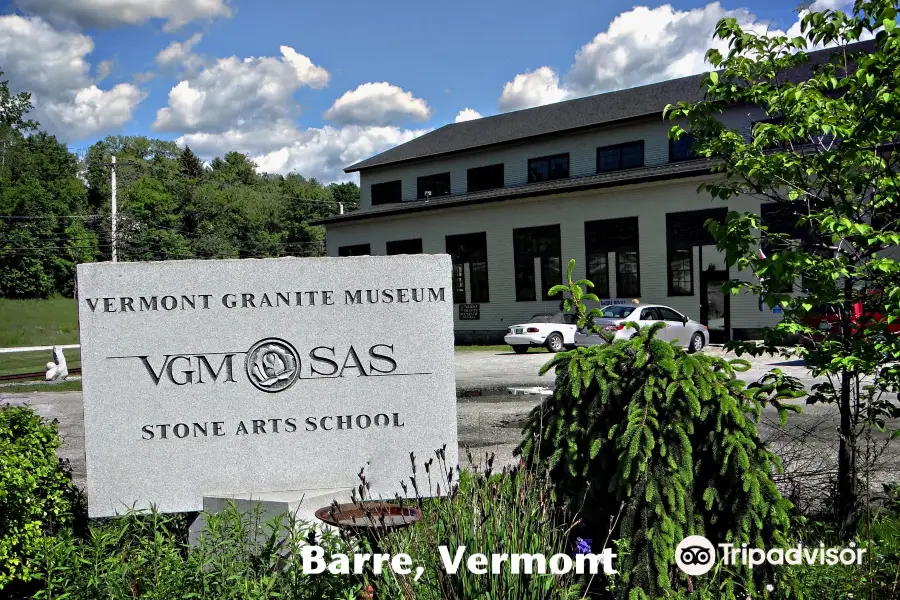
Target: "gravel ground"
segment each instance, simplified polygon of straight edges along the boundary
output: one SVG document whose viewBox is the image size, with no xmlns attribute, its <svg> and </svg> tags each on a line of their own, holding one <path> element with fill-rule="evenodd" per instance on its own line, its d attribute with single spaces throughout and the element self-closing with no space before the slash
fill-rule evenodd
<svg viewBox="0 0 900 600">
<path fill-rule="evenodd" d="M 513 463 L 512 452 L 520 438 L 520 427 L 530 410 L 540 402 L 540 396 L 511 395 L 506 387 L 553 387 L 553 373 L 538 377 L 539 368 L 552 356 L 545 353 L 516 354 L 497 352 L 457 352 L 456 358 L 458 401 L 458 427 L 461 459 L 465 461 L 465 447 L 470 447 L 478 463 L 492 453 L 496 455 L 496 464 Z M 792 415 L 786 428 L 779 428 L 775 411 L 765 413 L 761 433 L 777 452 L 787 458 L 789 473 L 783 480 L 786 491 L 794 491 L 799 498 L 820 497 L 836 462 L 837 432 L 837 413 L 833 406 L 804 406 L 802 415 Z M 10 388 L 0 388 L 0 403 L 29 404 L 42 416 L 58 420 L 63 443 L 60 455 L 70 460 L 78 483 L 83 483 L 85 470 L 82 397 L 80 392 L 40 392 L 15 395 Z M 801 362 L 769 357 L 751 360 L 752 368 L 741 377 L 749 381 L 757 379 L 774 366 L 799 379 L 808 386 L 815 382 Z M 873 478 L 873 484 L 885 480 L 900 480 L 900 443 L 895 443 L 890 452 L 878 457 L 879 470 Z M 723 355 L 722 349 L 710 348 L 706 352 Z M 875 444 L 882 442 L 885 436 L 876 436 Z"/>
</svg>

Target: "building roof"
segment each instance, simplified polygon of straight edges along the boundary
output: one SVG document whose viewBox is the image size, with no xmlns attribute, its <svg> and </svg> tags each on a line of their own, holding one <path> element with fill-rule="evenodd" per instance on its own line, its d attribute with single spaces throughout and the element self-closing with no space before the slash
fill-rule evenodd
<svg viewBox="0 0 900 600">
<path fill-rule="evenodd" d="M 682 101 L 696 102 L 703 98 L 701 83 L 705 75 L 696 75 L 678 79 L 501 114 L 458 123 L 449 124 L 344 169 L 347 173 L 400 162 L 455 153 L 565 131 L 576 130 L 651 115 L 660 115 L 667 104 Z"/>
<path fill-rule="evenodd" d="M 399 215 L 432 210 L 479 204 L 522 198 L 618 186 L 662 180 L 710 174 L 712 162 L 708 159 L 698 159 L 572 178 L 567 178 L 450 196 L 442 196 L 403 202 L 378 205 L 345 214 L 326 217 L 310 223 L 314 225 L 328 224 Z"/>
<path fill-rule="evenodd" d="M 703 99 L 704 91 L 701 86 L 705 73 L 642 86 L 620 90 L 472 120 L 459 123 L 449 124 L 344 169 L 348 173 L 386 165 L 457 153 L 552 134 L 588 128 L 655 115 L 659 116 L 667 105 L 681 101 L 696 102 Z M 809 53 L 809 62 L 791 75 L 797 81 L 809 78 L 812 64 L 825 62 L 832 51 L 822 50 Z M 868 50 L 874 47 L 870 40 L 849 46 L 853 51 Z"/>
</svg>

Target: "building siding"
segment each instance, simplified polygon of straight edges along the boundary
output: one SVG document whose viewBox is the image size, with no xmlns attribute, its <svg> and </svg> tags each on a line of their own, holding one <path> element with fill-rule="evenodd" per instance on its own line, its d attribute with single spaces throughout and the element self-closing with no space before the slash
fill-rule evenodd
<svg viewBox="0 0 900 600">
<path fill-rule="evenodd" d="M 666 213 L 724 207 L 730 210 L 759 212 L 760 200 L 747 197 L 734 198 L 727 203 L 696 192 L 702 178 L 694 178 L 500 202 L 478 206 L 460 207 L 358 222 L 336 223 L 328 225 L 327 250 L 329 256 L 337 256 L 339 246 L 370 243 L 372 255 L 384 255 L 387 241 L 422 237 L 424 253 L 446 253 L 445 236 L 486 231 L 490 303 L 481 303 L 480 320 L 459 320 L 457 310 L 454 315 L 456 331 L 497 332 L 524 321 L 535 313 L 558 310 L 558 301 L 516 301 L 515 290 L 512 229 L 559 224 L 561 231 L 561 256 L 564 271 L 569 258 L 576 259 L 575 277 L 582 278 L 585 274 L 584 222 L 588 221 L 637 216 L 639 220 L 639 258 L 642 301 L 668 305 L 697 320 L 700 316 L 699 272 L 702 267 L 697 260 L 698 249 L 694 247 L 694 296 L 668 296 L 666 256 Z M 757 297 L 745 293 L 731 298 L 731 329 L 754 329 L 773 325 L 781 318 L 767 310 L 760 311 Z M 617 297 L 615 275 L 610 275 L 610 298 Z M 745 279 L 753 276 L 748 273 L 736 273 L 733 268 L 729 277 Z M 532 151 L 519 149 L 519 156 L 541 156 Z M 595 141 L 590 141 L 591 163 L 594 159 Z M 385 274 L 385 286 L 390 285 L 390 274 Z M 542 287 L 547 288 L 557 282 L 542 282 Z M 467 164 L 477 166 L 471 156 Z M 491 158 L 478 164 L 491 164 Z M 568 148 L 578 147 L 570 141 Z"/>
<path fill-rule="evenodd" d="M 557 154 L 570 153 L 570 178 L 596 174 L 596 151 L 598 147 L 643 140 L 645 153 L 644 166 L 658 166 L 668 163 L 668 134 L 672 124 L 660 117 L 608 126 L 577 133 L 562 133 L 557 136 L 522 142 L 500 148 L 469 152 L 453 156 L 424 160 L 402 165 L 376 168 L 360 172 L 360 201 L 362 210 L 371 207 L 371 185 L 388 181 L 402 180 L 402 201 L 413 201 L 417 199 L 417 179 L 421 176 L 450 172 L 452 196 L 467 193 L 467 170 L 471 168 L 503 163 L 505 187 L 514 187 L 527 184 L 528 159 Z M 754 107 L 735 107 L 724 112 L 719 118 L 725 124 L 747 133 L 751 122 L 764 117 L 763 111 Z"/>
</svg>

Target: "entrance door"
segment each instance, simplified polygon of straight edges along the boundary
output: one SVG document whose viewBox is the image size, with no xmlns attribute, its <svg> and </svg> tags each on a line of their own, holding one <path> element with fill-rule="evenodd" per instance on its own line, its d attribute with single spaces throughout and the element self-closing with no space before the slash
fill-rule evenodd
<svg viewBox="0 0 900 600">
<path fill-rule="evenodd" d="M 722 284 L 728 279 L 728 270 L 718 270 L 708 269 L 700 272 L 700 304 L 701 322 L 707 325 L 709 330 L 711 343 L 724 343 L 730 339 L 730 294 L 722 293 L 721 288 Z"/>
</svg>

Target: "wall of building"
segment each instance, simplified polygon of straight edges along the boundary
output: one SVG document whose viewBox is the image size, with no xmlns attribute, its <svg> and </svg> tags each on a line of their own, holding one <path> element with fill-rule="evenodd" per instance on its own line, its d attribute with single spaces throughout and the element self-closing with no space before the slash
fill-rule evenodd
<svg viewBox="0 0 900 600">
<path fill-rule="evenodd" d="M 337 256 L 339 246 L 369 243 L 373 255 L 384 255 L 386 241 L 422 238 L 424 253 L 446 253 L 445 235 L 486 232 L 490 302 L 481 304 L 479 321 L 460 321 L 455 314 L 457 334 L 467 341 L 480 334 L 480 342 L 494 339 L 508 327 L 525 320 L 535 313 L 558 310 L 558 301 L 516 301 L 512 232 L 514 228 L 560 224 L 563 271 L 570 258 L 576 259 L 576 277 L 585 277 L 584 221 L 638 216 L 639 220 L 639 258 L 642 301 L 666 304 L 698 320 L 700 315 L 698 248 L 694 248 L 694 296 L 668 297 L 666 257 L 666 213 L 724 207 L 734 210 L 759 212 L 760 200 L 750 198 L 734 199 L 727 203 L 696 192 L 701 179 L 693 178 L 518 200 L 416 213 L 412 215 L 330 224 L 327 231 L 328 256 Z M 775 324 L 779 317 L 768 310 L 760 312 L 757 297 L 745 294 L 731 298 L 731 329 L 754 329 Z M 616 298 L 615 277 L 610 275 L 610 298 Z M 732 277 L 748 278 L 753 275 L 731 273 Z M 704 255 L 704 263 L 719 260 Z"/>
<path fill-rule="evenodd" d="M 413 201 L 417 200 L 417 177 L 450 172 L 452 196 L 467 193 L 467 169 L 503 163 L 505 187 L 513 187 L 527 184 L 527 167 L 529 159 L 568 152 L 570 156 L 570 178 L 596 174 L 596 152 L 598 147 L 643 140 L 645 166 L 658 166 L 668 163 L 669 142 L 668 135 L 672 122 L 662 120 L 661 116 L 574 133 L 563 133 L 558 136 L 517 143 L 508 146 L 433 159 L 429 159 L 403 165 L 366 170 L 360 173 L 361 209 L 371 208 L 371 184 L 402 179 L 402 201 Z M 755 106 L 729 109 L 719 119 L 730 126 L 748 132 L 752 121 L 764 118 L 763 112 Z"/>
</svg>

